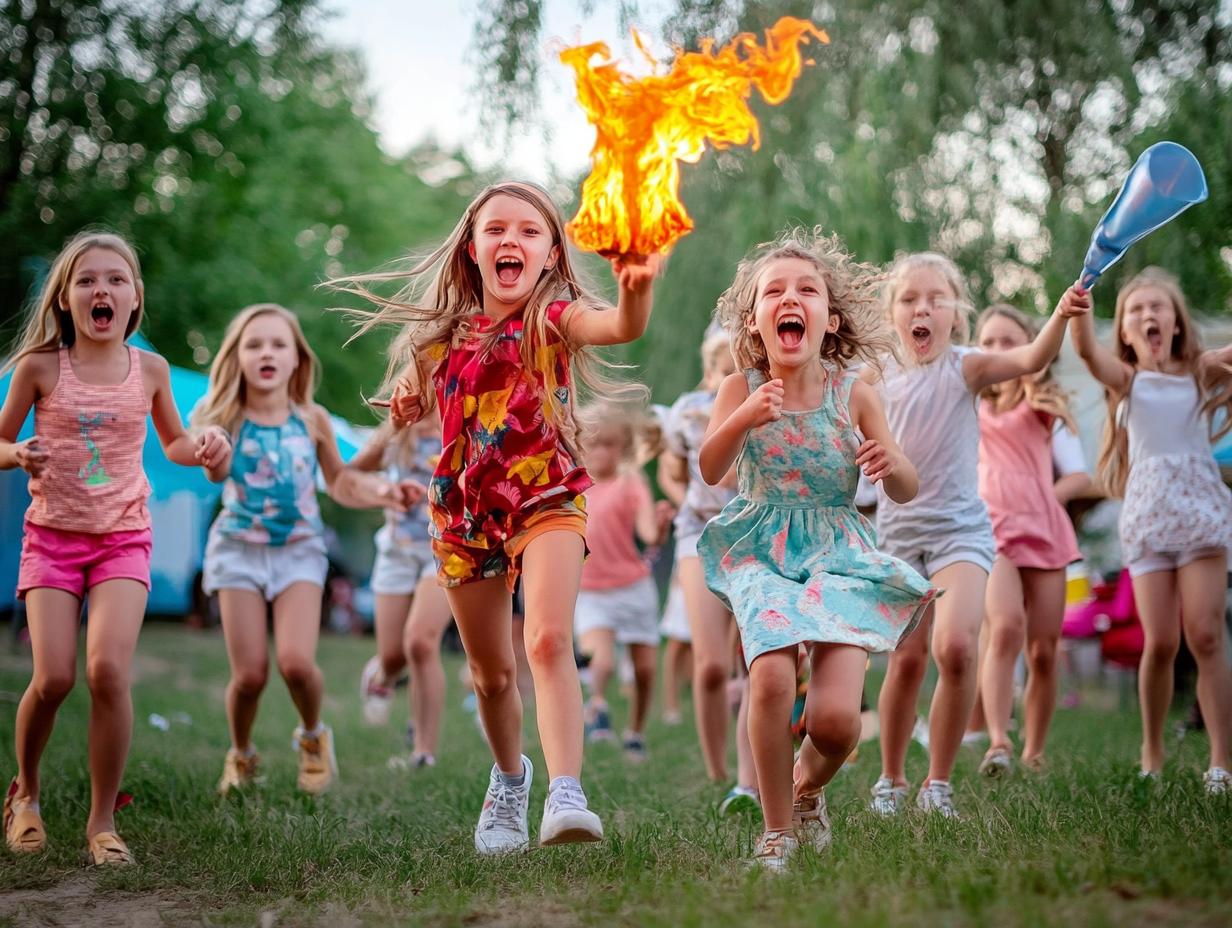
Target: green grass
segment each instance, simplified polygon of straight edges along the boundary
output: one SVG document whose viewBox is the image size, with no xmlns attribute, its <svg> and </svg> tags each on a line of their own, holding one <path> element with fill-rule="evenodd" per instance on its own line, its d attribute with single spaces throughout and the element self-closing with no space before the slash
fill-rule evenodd
<svg viewBox="0 0 1232 928">
<path fill-rule="evenodd" d="M 1162 786 L 1141 785 L 1134 776 L 1138 727 L 1136 712 L 1086 708 L 1057 714 L 1047 775 L 988 784 L 975 777 L 976 754 L 965 750 L 955 777 L 962 822 L 928 821 L 914 814 L 882 822 L 863 805 L 879 767 L 876 743 L 868 744 L 828 791 L 836 839 L 825 857 L 804 856 L 795 871 L 777 880 L 745 872 L 740 865 L 761 823 L 755 818 L 721 819 L 714 810 L 721 791 L 705 781 L 692 727 L 650 726 L 648 763 L 629 767 L 614 746 L 588 748 L 584 783 L 609 832 L 602 845 L 538 850 L 506 860 L 478 859 L 470 841 L 491 761 L 470 716 L 462 712 L 453 660 L 440 766 L 417 774 L 391 774 L 384 762 L 400 748 L 406 708 L 400 700 L 387 731 L 361 728 L 356 682 L 372 641 L 326 638 L 319 651 L 329 690 L 325 715 L 336 731 L 342 780 L 317 801 L 297 794 L 290 733 L 296 718 L 281 681 L 272 677 L 255 733 L 265 763 L 266 783 L 246 796 L 221 802 L 213 792 L 227 743 L 221 698 L 227 668 L 220 635 L 152 624 L 143 632 L 135 674 L 135 737 L 124 786 L 136 799 L 117 819 L 140 864 L 124 871 L 82 871 L 81 858 L 89 789 L 84 749 L 88 695 L 80 683 L 63 708 L 43 765 L 43 802 L 51 850 L 38 858 L 0 857 L 0 924 L 72 924 L 77 907 L 95 924 L 213 924 L 303 924 L 634 925 L 979 925 L 1225 925 L 1232 921 L 1232 801 L 1213 802 L 1200 789 L 1206 739 L 1193 735 L 1174 751 Z M 28 655 L 0 656 L 0 751 L 5 779 L 12 774 L 14 701 L 29 679 Z M 532 801 L 532 838 L 536 831 L 545 788 L 531 711 L 527 711 L 528 751 L 541 770 Z M 162 733 L 146 721 L 152 713 L 189 712 L 193 722 Z M 925 754 L 913 744 L 908 773 L 923 776 Z"/>
</svg>

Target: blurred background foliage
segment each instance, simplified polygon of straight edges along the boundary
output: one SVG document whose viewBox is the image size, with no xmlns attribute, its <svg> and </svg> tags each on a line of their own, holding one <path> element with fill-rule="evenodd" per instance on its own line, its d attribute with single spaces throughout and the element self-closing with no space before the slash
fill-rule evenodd
<svg viewBox="0 0 1232 928">
<path fill-rule="evenodd" d="M 819 224 L 839 232 L 861 259 L 884 262 L 901 251 L 934 247 L 955 257 L 967 273 L 978 305 L 1001 299 L 1043 312 L 1078 273 L 1091 229 L 1140 151 L 1166 137 L 1195 150 L 1206 170 L 1212 198 L 1136 248 L 1100 285 L 1097 308 L 1107 315 L 1117 283 L 1149 262 L 1178 272 L 1194 308 L 1227 313 L 1232 287 L 1232 10 L 1229 1 L 1041 0 L 1030 4 L 997 0 L 864 0 L 850 3 L 744 0 L 675 0 L 653 41 L 661 49 L 763 28 L 785 13 L 812 18 L 832 35 L 787 102 L 774 108 L 755 103 L 763 128 L 761 149 L 711 153 L 684 174 L 683 197 L 697 224 L 669 261 L 648 336 L 622 352 L 664 402 L 698 380 L 696 348 L 715 301 L 744 251 L 791 223 Z M 103 0 L 0 0 L 0 329 L 11 338 L 26 300 L 64 239 L 85 225 L 110 225 L 139 243 L 147 288 L 147 335 L 174 364 L 206 367 L 228 319 L 245 304 L 273 300 L 298 309 L 326 371 L 320 398 L 338 412 L 367 423 L 360 396 L 379 382 L 381 344 L 376 338 L 344 348 L 346 321 L 323 310 L 340 299 L 317 286 L 327 276 L 371 269 L 443 237 L 485 178 L 459 153 L 427 145 L 395 158 L 381 149 L 360 57 L 322 38 L 329 4 L 315 0 Z M 557 62 L 545 53 L 543 0 L 478 0 L 473 50 L 488 126 L 521 131 L 537 114 L 539 75 Z M 577 0 L 580 14 L 611 4 L 626 24 L 644 23 L 637 0 Z M 575 176 L 557 183 L 566 210 L 582 179 Z"/>
</svg>

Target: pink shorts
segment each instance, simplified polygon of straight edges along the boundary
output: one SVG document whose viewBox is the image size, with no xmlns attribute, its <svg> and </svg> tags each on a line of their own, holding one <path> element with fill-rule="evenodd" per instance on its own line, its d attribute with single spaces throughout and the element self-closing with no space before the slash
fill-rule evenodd
<svg viewBox="0 0 1232 928">
<path fill-rule="evenodd" d="M 117 579 L 133 579 L 150 588 L 151 528 L 103 533 L 67 531 L 25 521 L 17 594 L 23 600 L 30 589 L 51 588 L 67 591 L 82 600 L 89 589 L 102 582 Z"/>
</svg>

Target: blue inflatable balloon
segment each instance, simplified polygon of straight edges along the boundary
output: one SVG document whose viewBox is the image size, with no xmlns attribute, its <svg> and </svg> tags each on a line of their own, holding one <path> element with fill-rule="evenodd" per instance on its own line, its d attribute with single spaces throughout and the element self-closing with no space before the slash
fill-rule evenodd
<svg viewBox="0 0 1232 928">
<path fill-rule="evenodd" d="M 1129 173 L 1117 197 L 1094 231 L 1079 284 L 1088 289 L 1095 284 L 1102 273 L 1119 260 L 1131 245 L 1168 222 L 1189 207 L 1208 198 L 1208 187 L 1201 167 L 1194 155 L 1181 145 L 1166 141 L 1155 144 L 1144 151 Z"/>
</svg>

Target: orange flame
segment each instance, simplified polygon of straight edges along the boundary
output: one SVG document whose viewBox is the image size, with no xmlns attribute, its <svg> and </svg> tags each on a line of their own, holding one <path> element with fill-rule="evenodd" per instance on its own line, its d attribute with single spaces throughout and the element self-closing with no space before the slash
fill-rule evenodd
<svg viewBox="0 0 1232 928">
<path fill-rule="evenodd" d="M 618 69 L 606 44 L 599 42 L 565 49 L 559 57 L 575 70 L 579 101 L 596 130 L 596 141 L 591 153 L 592 172 L 583 185 L 581 206 L 567 229 L 579 248 L 607 254 L 642 254 L 665 252 L 694 226 L 678 196 L 680 161 L 696 163 L 705 151 L 706 142 L 719 149 L 736 144 L 760 145 L 759 124 L 747 105 L 754 85 L 769 104 L 779 104 L 787 97 L 804 64 L 799 46 L 811 38 L 828 44 L 828 35 L 808 21 L 785 16 L 767 31 L 764 49 L 753 33 L 741 33 L 716 52 L 714 39 L 703 39 L 700 52 L 678 52 L 669 72 L 636 79 Z M 639 49 L 645 50 L 635 33 Z"/>
</svg>

